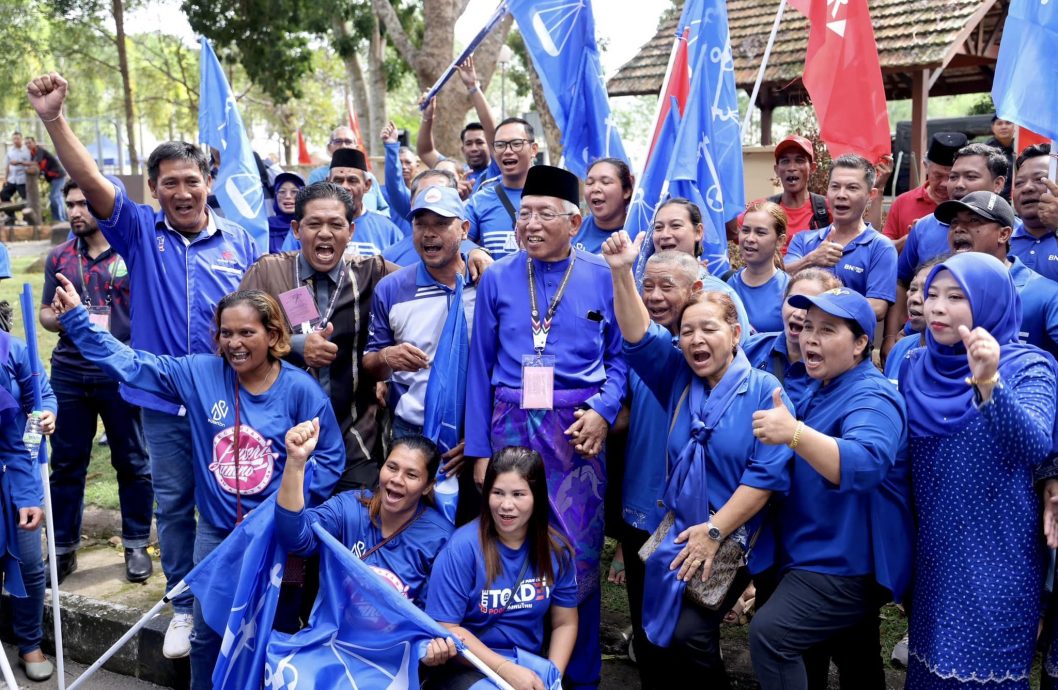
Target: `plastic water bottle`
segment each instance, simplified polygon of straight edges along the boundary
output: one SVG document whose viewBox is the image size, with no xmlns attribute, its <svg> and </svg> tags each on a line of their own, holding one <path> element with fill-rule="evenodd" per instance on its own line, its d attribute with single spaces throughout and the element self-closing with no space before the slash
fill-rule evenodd
<svg viewBox="0 0 1058 690">
<path fill-rule="evenodd" d="M 42 411 L 34 411 L 28 416 L 23 438 L 23 442 L 29 454 L 32 461 L 36 462 L 39 457 L 39 451 L 43 436 L 41 429 Z"/>
</svg>

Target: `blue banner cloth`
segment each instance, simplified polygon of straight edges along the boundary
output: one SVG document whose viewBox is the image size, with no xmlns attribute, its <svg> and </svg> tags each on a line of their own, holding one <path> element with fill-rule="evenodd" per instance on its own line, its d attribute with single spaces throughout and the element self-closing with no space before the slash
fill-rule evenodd
<svg viewBox="0 0 1058 690">
<path fill-rule="evenodd" d="M 1040 135 L 1054 139 L 1058 138 L 1058 92 L 1053 88 L 1040 88 L 1041 84 L 1054 84 L 1058 79 L 1058 63 L 1053 54 L 1058 41 L 1058 3 L 1048 0 L 1012 0 L 1006 17 L 992 89 L 992 97 L 999 117 L 1009 120 L 1027 128 Z"/>
</svg>

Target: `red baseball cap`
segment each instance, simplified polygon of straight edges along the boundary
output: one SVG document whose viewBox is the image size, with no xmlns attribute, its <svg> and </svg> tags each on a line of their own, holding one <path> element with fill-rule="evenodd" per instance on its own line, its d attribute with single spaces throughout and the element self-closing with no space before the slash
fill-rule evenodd
<svg viewBox="0 0 1058 690">
<path fill-rule="evenodd" d="M 810 161 L 814 163 L 814 148 L 812 142 L 806 138 L 798 135 L 789 135 L 780 141 L 776 146 L 774 150 L 774 156 L 777 162 L 783 153 L 791 149 L 795 149 L 808 157 Z"/>
</svg>

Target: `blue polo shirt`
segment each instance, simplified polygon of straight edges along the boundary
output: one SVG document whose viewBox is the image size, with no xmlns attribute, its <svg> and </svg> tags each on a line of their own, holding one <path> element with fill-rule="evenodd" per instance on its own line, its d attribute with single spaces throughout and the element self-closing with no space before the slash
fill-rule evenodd
<svg viewBox="0 0 1058 690">
<path fill-rule="evenodd" d="M 502 185 L 502 178 L 488 181 L 466 201 L 467 218 L 470 222 L 469 238 L 489 251 L 493 258 L 498 259 L 518 251 L 514 230 L 515 218 L 506 208 L 498 195 L 498 189 L 502 188 L 512 206 L 515 215 L 519 211 L 522 190 L 509 188 Z"/>
<path fill-rule="evenodd" d="M 743 280 L 742 276 L 745 269 L 741 269 L 729 278 L 727 282 L 741 299 L 747 313 L 752 329 L 756 333 L 778 332 L 783 330 L 782 311 L 783 296 L 790 278 L 784 271 L 777 271 L 765 284 L 758 286 L 749 286 Z"/>
<path fill-rule="evenodd" d="M 666 447 L 670 419 L 667 411 L 647 385 L 635 371 L 629 371 L 630 415 L 625 457 L 625 468 L 622 487 L 622 516 L 625 522 L 632 527 L 646 532 L 653 532 L 664 518 L 665 508 L 658 505 L 658 500 L 664 493 L 667 468 Z"/>
<path fill-rule="evenodd" d="M 1054 230 L 1048 232 L 1038 239 L 1022 226 L 1015 228 L 1009 242 L 1010 254 L 1019 258 L 1027 267 L 1053 281 L 1058 281 L 1058 239 Z"/>
<path fill-rule="evenodd" d="M 365 210 L 359 217 L 354 220 L 354 229 L 352 237 L 345 252 L 360 256 L 370 256 L 381 255 L 385 250 L 401 241 L 404 236 L 400 229 L 382 215 Z M 287 236 L 282 248 L 282 252 L 293 251 L 300 251 L 301 244 L 291 231 Z"/>
<path fill-rule="evenodd" d="M 368 343 L 365 352 L 374 352 L 393 345 L 407 342 L 422 350 L 431 362 L 436 354 L 441 334 L 448 316 L 454 293 L 453 289 L 435 280 L 420 261 L 384 277 L 376 286 L 372 299 Z M 393 413 L 407 424 L 421 427 L 424 422 L 424 407 L 426 391 L 431 369 L 427 367 L 416 372 L 394 371 L 390 379 L 390 400 L 396 400 Z M 462 301 L 468 327 L 468 336 L 472 334 L 476 290 L 473 284 L 467 283 L 463 289 Z"/>
<path fill-rule="evenodd" d="M 1019 338 L 1022 342 L 1032 344 L 1058 357 L 1058 283 L 1047 279 L 1029 268 L 1015 256 L 1008 256 L 1011 262 L 1010 273 L 1021 298 L 1022 320 Z"/>
<path fill-rule="evenodd" d="M 131 347 L 158 355 L 180 356 L 214 353 L 213 326 L 215 306 L 224 296 L 237 290 L 246 270 L 261 254 L 250 234 L 240 226 L 209 211 L 209 224 L 198 236 L 190 240 L 169 226 L 162 211 L 131 201 L 123 190 L 115 186 L 114 209 L 109 218 L 100 218 L 95 212 L 100 229 L 112 247 L 125 261 L 129 274 Z M 181 405 L 123 385 L 122 394 L 129 403 L 175 414 Z"/>
<path fill-rule="evenodd" d="M 935 257 L 950 253 L 950 248 L 948 240 L 949 225 L 938 221 L 934 214 L 922 217 L 911 227 L 904 247 L 900 254 L 898 264 L 898 279 L 906 285 L 910 283 L 918 266 Z"/>
<path fill-rule="evenodd" d="M 827 269 L 842 280 L 843 285 L 869 298 L 881 299 L 893 304 L 896 297 L 897 253 L 893 242 L 869 225 L 844 247 L 843 255 L 836 265 Z M 787 262 L 800 259 L 819 247 L 829 236 L 833 225 L 817 230 L 802 231 L 796 234 L 790 244 L 786 257 Z"/>
<path fill-rule="evenodd" d="M 752 367 L 766 371 L 780 380 L 786 393 L 796 408 L 807 395 L 812 379 L 808 376 L 803 362 L 790 363 L 785 335 L 783 331 L 767 333 L 757 333 L 741 344 L 742 348 Z"/>
<path fill-rule="evenodd" d="M 471 183 L 473 191 L 477 191 L 485 182 L 497 177 L 501 175 L 498 165 L 495 161 L 490 159 L 489 165 L 483 168 L 476 170 L 464 165 L 464 178 Z"/>
</svg>

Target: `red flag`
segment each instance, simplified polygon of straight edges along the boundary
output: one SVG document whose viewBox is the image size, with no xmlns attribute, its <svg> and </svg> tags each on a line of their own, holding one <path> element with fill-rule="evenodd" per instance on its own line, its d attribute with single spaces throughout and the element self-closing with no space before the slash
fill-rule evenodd
<svg viewBox="0 0 1058 690">
<path fill-rule="evenodd" d="M 661 95 L 661 109 L 656 123 L 648 152 L 648 159 L 653 152 L 657 139 L 670 112 L 672 97 L 676 97 L 681 117 L 684 111 L 690 93 L 690 77 L 688 61 L 688 40 L 690 33 L 690 28 L 685 28 L 681 37 L 676 38 L 675 51 L 670 72 L 667 79 L 664 91 Z"/>
<path fill-rule="evenodd" d="M 1015 154 L 1018 155 L 1030 146 L 1038 144 L 1050 144 L 1050 139 L 1034 132 L 1024 127 L 1019 126 L 1016 137 Z"/>
<path fill-rule="evenodd" d="M 791 5 L 807 17 L 811 24 L 803 80 L 805 87 L 812 100 L 819 124 L 821 137 L 834 157 L 847 153 L 859 154 L 876 163 L 885 155 L 891 153 L 890 128 L 877 47 L 866 0 L 789 0 Z"/>
<path fill-rule="evenodd" d="M 353 106 L 351 97 L 347 95 L 346 99 L 347 109 L 348 125 L 355 135 L 357 142 L 356 148 L 360 150 L 364 155 L 366 160 L 369 172 L 372 168 L 370 157 L 364 144 L 364 140 L 362 135 L 357 115 Z"/>
<path fill-rule="evenodd" d="M 308 150 L 307 145 L 300 128 L 297 131 L 298 153 L 298 164 L 300 165 L 307 166 L 312 164 L 311 156 Z"/>
</svg>

